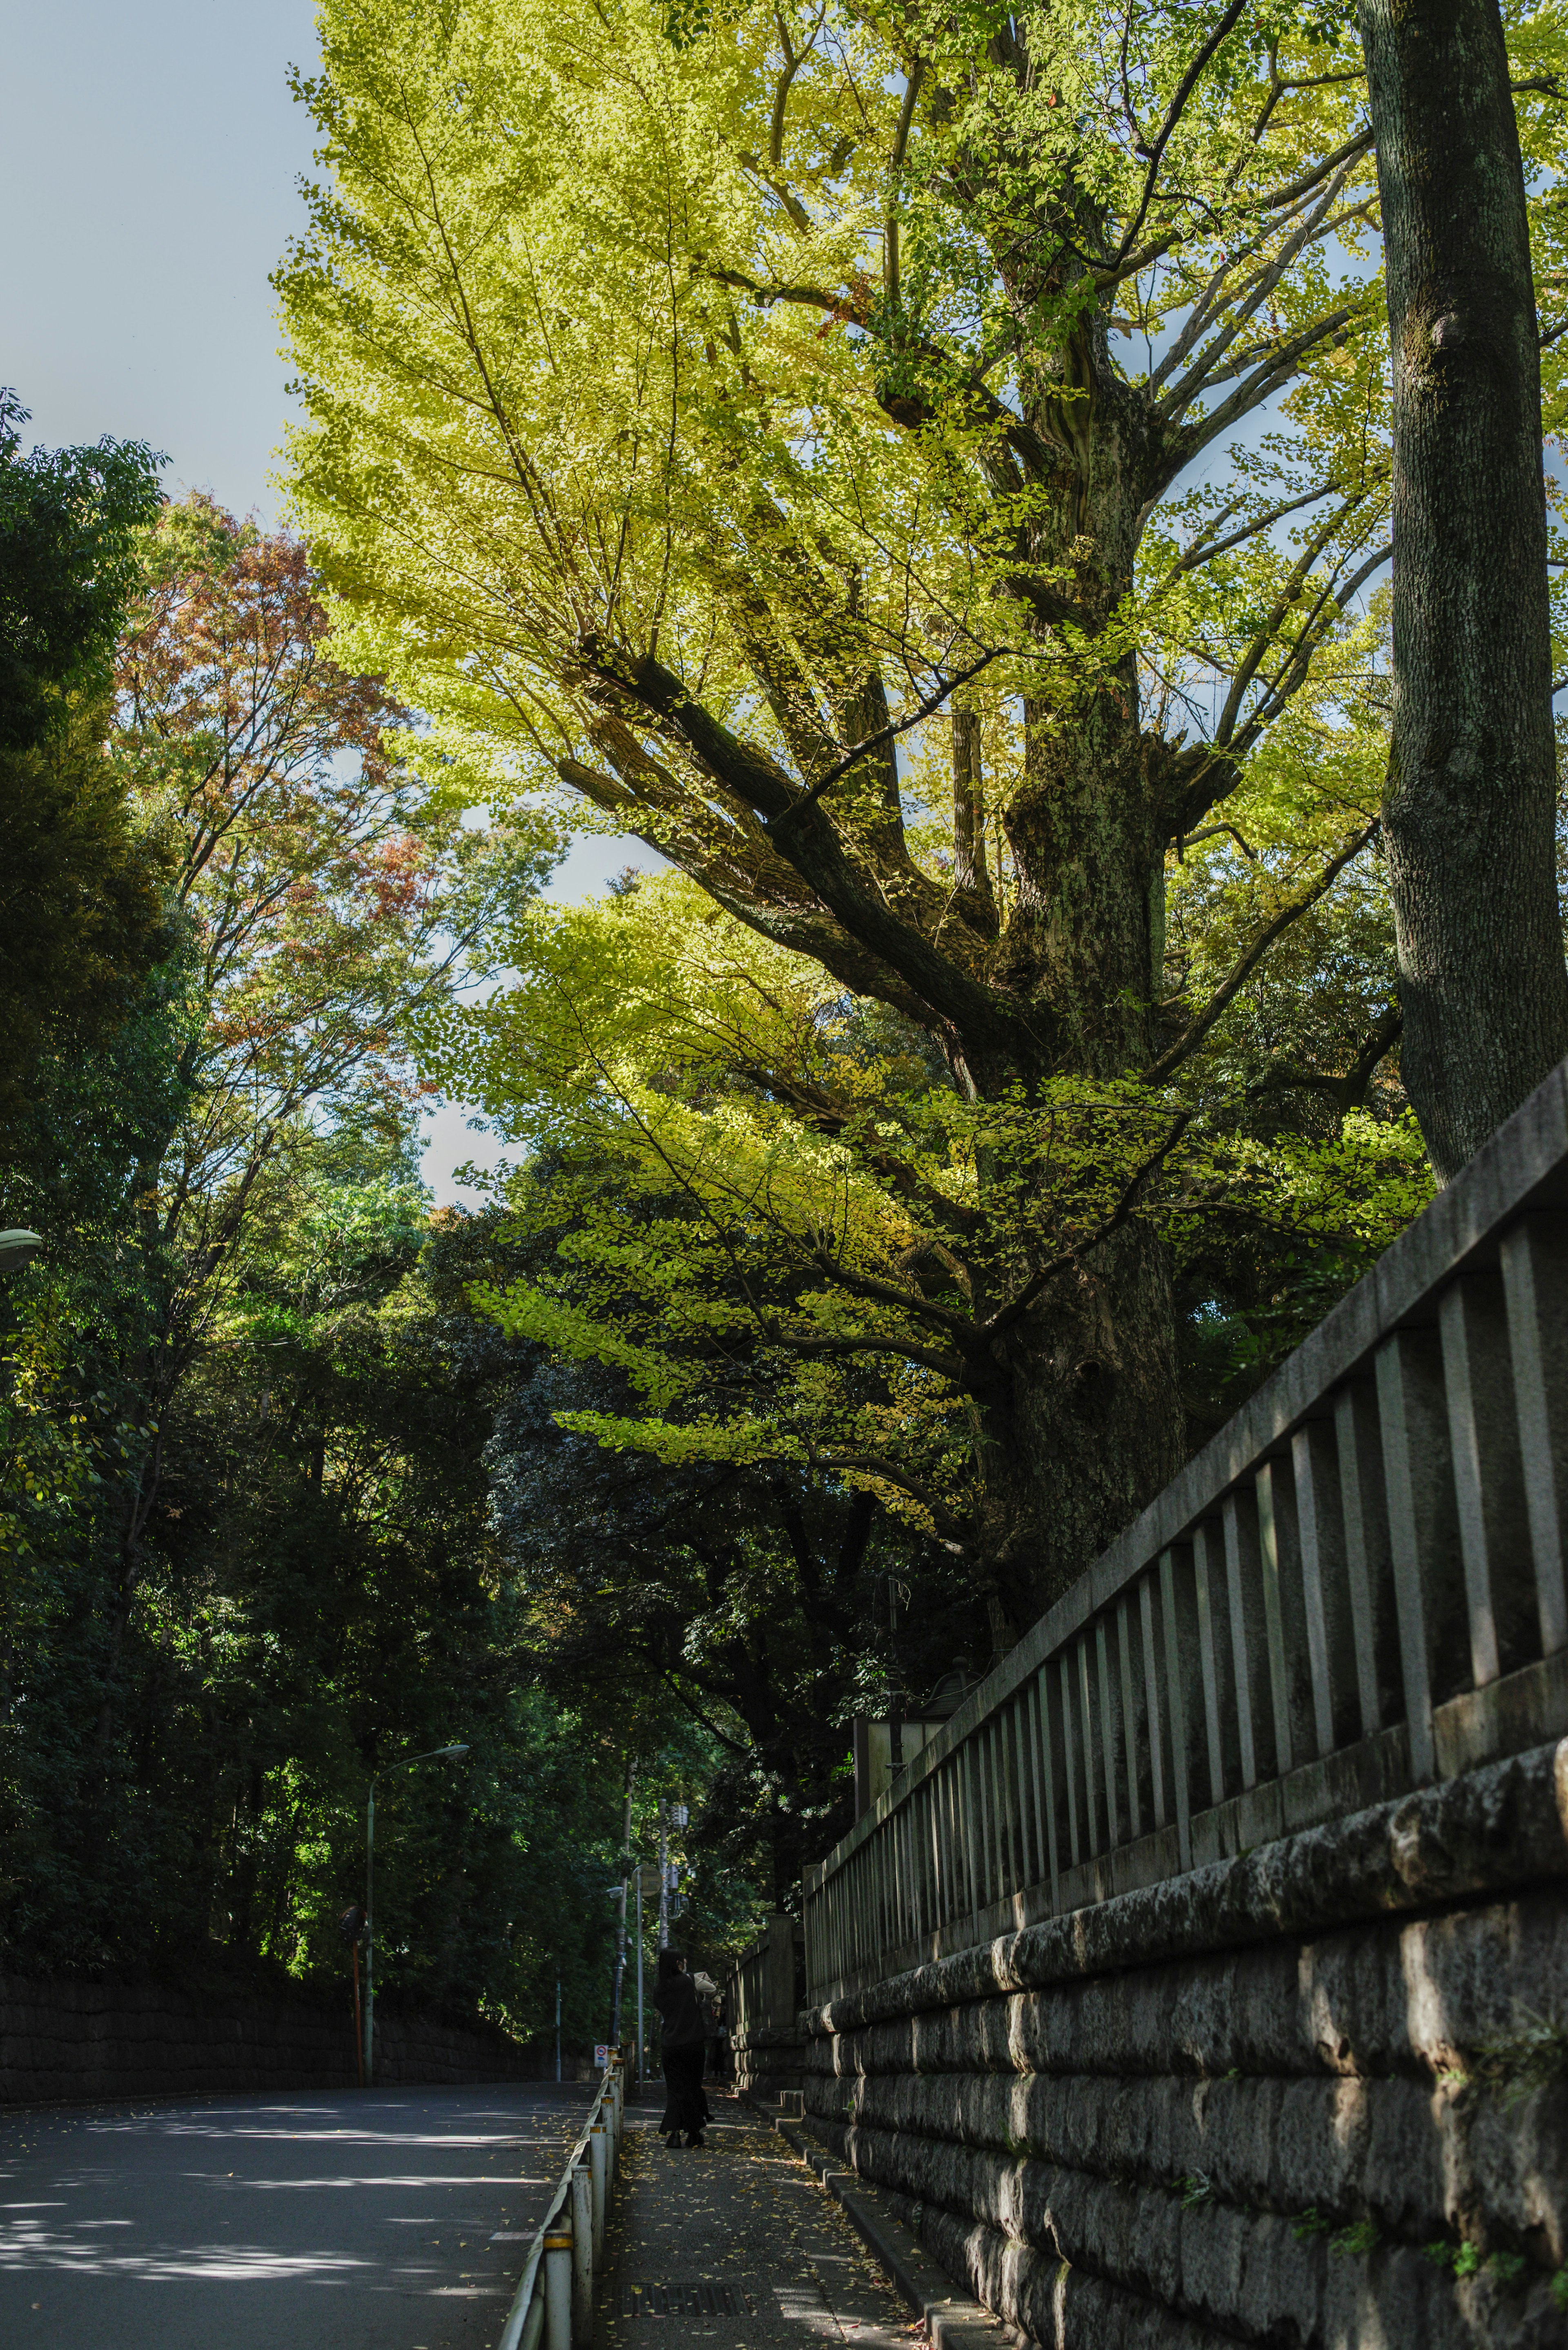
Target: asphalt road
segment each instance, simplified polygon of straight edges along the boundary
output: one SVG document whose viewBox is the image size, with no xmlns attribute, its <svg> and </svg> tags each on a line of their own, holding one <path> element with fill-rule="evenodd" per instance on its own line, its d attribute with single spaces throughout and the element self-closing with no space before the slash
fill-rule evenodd
<svg viewBox="0 0 1568 2350">
<path fill-rule="evenodd" d="M 593 2094 L 586 2085 L 377 2091 L 23 2111 L 0 2116 L 0 2344 L 13 2350 L 492 2350 L 524 2256 Z"/>
</svg>

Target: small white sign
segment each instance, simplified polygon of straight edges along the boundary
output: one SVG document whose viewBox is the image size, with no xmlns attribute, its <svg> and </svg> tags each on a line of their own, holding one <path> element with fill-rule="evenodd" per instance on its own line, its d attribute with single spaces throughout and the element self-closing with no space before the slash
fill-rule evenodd
<svg viewBox="0 0 1568 2350">
<path fill-rule="evenodd" d="M 609 2043 L 595 2043 L 595 2061 L 597 2067 L 602 2070 L 608 2064 L 614 2051 Z"/>
</svg>

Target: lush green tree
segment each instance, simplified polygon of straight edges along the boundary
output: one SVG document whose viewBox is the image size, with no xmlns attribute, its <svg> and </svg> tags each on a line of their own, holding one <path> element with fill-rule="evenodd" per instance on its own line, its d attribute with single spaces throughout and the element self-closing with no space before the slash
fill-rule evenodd
<svg viewBox="0 0 1568 2350">
<path fill-rule="evenodd" d="M 73 1554 L 43 1524 L 31 1617 L 12 1649 L 12 1706 L 2 1740 L 5 1965 L 273 1968 L 309 1981 L 342 1976 L 336 1918 L 361 1884 L 366 1779 L 400 1755 L 462 1737 L 472 1752 L 460 1766 L 388 1777 L 379 1794 L 378 1903 L 385 1982 L 456 2006 L 478 2002 L 526 2035 L 546 2026 L 561 1970 L 569 2040 L 603 2036 L 623 1743 L 612 1708 L 579 1714 L 542 1690 L 529 1662 L 528 1617 L 491 1529 L 485 1452 L 495 1414 L 527 1367 L 463 1305 L 464 1234 L 431 1215 L 403 1153 L 338 1133 L 295 1158 L 245 1229 L 240 1270 L 192 1376 L 170 1441 L 135 1607 L 111 1660 L 90 1547 Z M 97 1738 L 98 1698 L 112 1673 L 117 1693 L 108 1756 Z"/>
<path fill-rule="evenodd" d="M 1376 258 L 1376 189 L 1359 48 L 1348 21 L 1260 5 L 968 14 L 544 8 L 535 0 L 472 0 L 417 19 L 328 0 L 316 108 L 327 161 L 311 232 L 279 277 L 309 416 L 295 442 L 296 487 L 360 660 L 386 666 L 472 773 L 553 788 L 680 864 L 729 916 L 927 1036 L 948 1071 L 950 1116 L 1013 1127 L 1010 1150 L 971 1159 L 987 1239 L 971 1264 L 963 1215 L 922 1205 L 930 1238 L 836 1336 L 901 1360 L 909 1389 L 962 1338 L 985 1366 L 968 1384 L 976 1581 L 1015 1623 L 1053 1595 L 1178 1466 L 1186 1446 L 1175 1263 L 1140 1175 L 1196 1093 L 1212 1096 L 1225 1032 L 1271 952 L 1375 857 L 1386 731 L 1358 598 L 1387 557 L 1386 349 Z M 1355 1089 L 1397 1034 L 1390 969 L 1354 1035 L 1343 987 L 1329 1024 L 1273 1051 L 1273 1118 L 1301 1101 L 1313 1140 L 1325 1082 Z M 1200 938 L 1201 892 L 1177 893 L 1189 845 L 1248 825 L 1258 796 L 1273 803 L 1266 851 L 1229 876 Z M 805 1104 L 774 1155 L 815 1182 L 845 1128 Z M 1095 1184 L 1064 1201 L 1050 1142 L 1064 1090 Z M 1548 72 L 1521 103 L 1527 153 L 1551 158 L 1561 109 Z M 1535 65 L 1555 61 L 1563 27 L 1543 11 L 1521 33 Z M 898 1189 L 858 1148 L 839 1192 Z M 1535 223 L 1550 257 L 1562 230 L 1548 204 Z"/>
<path fill-rule="evenodd" d="M 0 389 L 0 750 L 30 749 L 67 723 L 73 701 L 100 697 L 108 683 L 114 645 L 139 577 L 137 531 L 151 520 L 161 501 L 156 474 L 163 460 L 144 444 L 102 439 L 96 446 L 23 452 L 19 428 L 28 421 L 13 390 Z"/>
<path fill-rule="evenodd" d="M 238 1274 L 240 1240 L 272 1173 L 323 1124 L 398 1132 L 402 1110 L 420 1090 L 406 1051 L 411 1016 L 483 968 L 484 938 L 497 912 L 534 887 L 548 861 L 549 832 L 536 822 L 470 829 L 449 795 L 421 780 L 400 754 L 408 715 L 375 677 L 348 673 L 325 652 L 326 619 L 305 549 L 287 535 L 265 535 L 198 496 L 165 510 L 143 546 L 143 586 L 117 652 L 117 761 L 171 861 L 172 901 L 185 927 L 188 1010 L 178 1058 L 182 1108 L 162 1131 L 149 1133 L 136 1175 L 140 1243 L 155 1313 L 134 1371 L 143 1431 L 137 1472 L 119 1492 L 112 1637 L 118 1640 L 140 1584 L 147 1524 L 157 1504 L 181 1394 Z"/>
<path fill-rule="evenodd" d="M 162 845 L 137 825 L 121 775 L 106 754 L 103 713 L 80 711 L 30 749 L 0 745 L 0 1155 L 11 1159 L 26 1151 L 26 1114 L 49 1087 L 47 1069 L 60 1059 L 104 1044 L 133 1011 L 156 965 L 168 958 L 174 944 Z"/>
<path fill-rule="evenodd" d="M 1278 1054 L 1230 1035 L 1193 1061 L 1191 1123 L 1171 1146 L 1170 1103 L 1135 1085 L 1089 1089 L 1069 1080 L 975 1105 L 958 1094 L 922 1031 L 885 1007 L 847 997 L 825 969 L 759 939 L 681 875 L 664 875 L 591 906 L 532 908 L 508 935 L 511 988 L 425 1024 L 428 1064 L 535 1156 L 506 1191 L 525 1261 L 486 1270 L 472 1295 L 509 1332 L 613 1375 L 619 1387 L 552 1405 L 561 1427 L 681 1473 L 772 1477 L 860 1492 L 981 1584 L 990 1617 L 970 1638 L 983 1657 L 1028 1621 L 1030 1562 L 1010 1560 L 988 1523 L 987 1447 L 1025 1440 L 998 1403 L 997 1341 L 1049 1267 L 1125 1217 L 1131 1191 L 1161 1235 L 1183 1286 L 1190 1410 L 1203 1433 L 1430 1194 L 1417 1136 L 1397 1117 L 1322 1115 L 1322 1097 L 1287 1068 L 1316 1126 L 1272 1131 Z M 1201 1088 L 1238 1096 L 1238 1059 L 1259 1090 L 1252 1127 L 1204 1118 Z M 1365 916 L 1372 982 L 1386 972 L 1386 906 Z M 1227 880 L 1209 864 L 1190 879 L 1224 910 Z M 1347 1020 L 1366 972 L 1334 969 Z M 1253 1024 L 1277 1034 L 1278 1008 L 1254 1002 Z M 1085 1388 L 1112 1374 L 1091 1359 L 1078 1366 Z"/>
<path fill-rule="evenodd" d="M 23 452 L 19 429 L 27 417 L 10 390 L 0 390 L 0 1154 L 13 1158 L 21 1142 L 10 1130 L 29 1104 L 42 1059 L 104 1040 L 126 1016 L 151 969 L 169 950 L 158 849 L 138 833 L 120 777 L 104 762 L 105 700 L 115 640 L 138 577 L 138 533 L 158 509 L 157 457 L 140 444 L 101 441 L 97 447 Z"/>
</svg>

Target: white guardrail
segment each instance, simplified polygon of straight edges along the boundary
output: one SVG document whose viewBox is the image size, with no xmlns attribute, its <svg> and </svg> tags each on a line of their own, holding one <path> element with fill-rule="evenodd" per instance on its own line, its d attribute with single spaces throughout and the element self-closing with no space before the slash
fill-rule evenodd
<svg viewBox="0 0 1568 2350">
<path fill-rule="evenodd" d="M 542 2222 L 532 2241 L 496 2350 L 585 2350 L 592 2342 L 594 2272 L 603 2257 L 609 2199 L 618 2166 L 625 2125 L 625 2079 L 619 2058 L 615 2056 L 604 2073 L 594 2102 Z"/>
</svg>

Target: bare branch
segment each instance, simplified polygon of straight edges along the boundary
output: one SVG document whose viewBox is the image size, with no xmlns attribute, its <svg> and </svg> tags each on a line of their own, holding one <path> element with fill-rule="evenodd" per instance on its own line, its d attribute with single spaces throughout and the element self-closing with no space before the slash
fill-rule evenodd
<svg viewBox="0 0 1568 2350">
<path fill-rule="evenodd" d="M 1188 101 L 1212 57 L 1243 14 L 1249 0 L 1232 0 L 1207 41 L 1200 47 L 1173 96 L 1164 120 L 1147 152 L 1147 169 L 1142 196 L 1137 211 L 1123 235 L 1116 257 L 1116 266 L 1122 265 L 1129 255 L 1150 206 L 1166 146 L 1179 123 Z"/>
<path fill-rule="evenodd" d="M 933 714 L 944 701 L 983 671 L 992 661 L 1012 649 L 1001 646 L 991 649 L 971 666 L 942 681 L 909 716 L 886 725 L 850 748 L 780 816 L 769 820 L 768 830 L 776 844 L 799 815 L 816 802 L 831 785 L 841 779 L 865 754 L 884 747 Z"/>
<path fill-rule="evenodd" d="M 1274 1062 L 1247 1090 L 1248 1099 L 1259 1098 L 1272 1092 L 1312 1091 L 1323 1094 L 1334 1101 L 1342 1113 L 1363 1105 L 1377 1066 L 1399 1040 L 1403 1026 L 1402 1010 L 1397 1000 L 1382 1013 L 1348 1071 L 1337 1076 L 1308 1070 L 1288 1062 Z"/>
<path fill-rule="evenodd" d="M 1375 819 L 1343 849 L 1305 895 L 1282 910 L 1241 957 L 1205 1008 L 1173 1044 L 1145 1072 L 1145 1083 L 1162 1084 L 1203 1041 L 1273 942 L 1324 897 L 1342 871 L 1377 834 L 1380 823 Z"/>
</svg>

